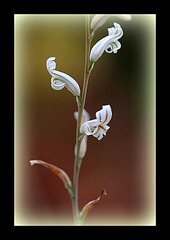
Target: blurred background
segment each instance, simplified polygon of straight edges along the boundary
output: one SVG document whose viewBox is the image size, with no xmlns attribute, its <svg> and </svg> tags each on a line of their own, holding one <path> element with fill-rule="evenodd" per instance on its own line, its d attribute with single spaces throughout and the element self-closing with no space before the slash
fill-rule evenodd
<svg viewBox="0 0 170 240">
<path fill-rule="evenodd" d="M 95 119 L 95 113 L 102 108 L 102 105 L 111 104 L 113 117 L 109 124 L 111 128 L 100 142 L 92 136 L 88 137 L 88 145 L 87 152 L 81 166 L 79 182 L 79 209 L 81 210 L 86 203 L 97 198 L 103 188 L 107 191 L 107 197 L 103 196 L 102 201 L 90 211 L 84 224 L 102 225 L 155 224 L 155 218 L 155 118 L 155 66 L 156 52 L 155 48 L 156 22 L 156 15 L 132 15 L 132 21 L 125 21 L 117 16 L 110 15 L 106 23 L 97 30 L 92 42 L 92 46 L 99 40 L 107 35 L 107 28 L 112 27 L 114 22 L 118 22 L 125 33 L 120 40 L 122 46 L 117 54 L 104 53 L 100 59 L 96 62 L 90 77 L 85 108 L 90 115 L 91 119 Z M 46 161 L 63 169 L 72 179 L 73 175 L 76 123 L 73 114 L 77 109 L 75 98 L 66 88 L 60 91 L 56 91 L 51 88 L 50 81 L 51 77 L 46 68 L 46 60 L 50 57 L 56 57 L 57 70 L 66 73 L 75 79 L 81 88 L 83 81 L 85 42 L 85 15 L 21 15 L 15 14 L 15 39 L 15 225 L 41 225 L 45 224 L 72 225 L 72 211 L 70 198 L 61 180 L 47 169 L 37 165 L 32 168 L 28 160 L 37 159 Z"/>
</svg>

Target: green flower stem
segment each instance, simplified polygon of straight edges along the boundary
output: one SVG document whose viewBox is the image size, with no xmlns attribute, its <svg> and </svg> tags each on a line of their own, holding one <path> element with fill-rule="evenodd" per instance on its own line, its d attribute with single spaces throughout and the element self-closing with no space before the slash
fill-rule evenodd
<svg viewBox="0 0 170 240">
<path fill-rule="evenodd" d="M 79 173 L 82 160 L 79 156 L 80 149 L 80 145 L 83 138 L 80 137 L 81 135 L 80 131 L 82 115 L 85 104 L 86 97 L 88 84 L 88 80 L 90 75 L 89 66 L 89 60 L 90 50 L 91 40 L 92 40 L 89 36 L 89 30 L 90 32 L 89 25 L 89 17 L 87 14 L 86 19 L 86 44 L 85 49 L 86 47 L 85 54 L 85 65 L 84 74 L 83 89 L 81 98 L 79 98 L 78 105 L 78 116 L 76 134 L 76 142 L 77 150 L 75 158 L 74 166 L 73 183 L 73 192 L 72 203 L 73 211 L 74 223 L 75 225 L 79 225 L 79 219 L 80 219 L 78 207 L 78 185 Z"/>
<path fill-rule="evenodd" d="M 73 185 L 73 195 L 72 202 L 73 212 L 74 224 L 77 225 L 79 221 L 79 217 L 78 204 L 78 180 L 79 174 L 81 163 L 79 159 L 80 144 L 81 144 L 82 139 L 80 138 L 81 139 L 76 138 L 77 151 L 75 159 L 74 168 Z M 78 127 L 78 124 L 77 125 Z"/>
</svg>

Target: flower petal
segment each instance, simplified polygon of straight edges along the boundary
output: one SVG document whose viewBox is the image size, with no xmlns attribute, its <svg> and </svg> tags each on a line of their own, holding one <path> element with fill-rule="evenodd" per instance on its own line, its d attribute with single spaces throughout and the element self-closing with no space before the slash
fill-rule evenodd
<svg viewBox="0 0 170 240">
<path fill-rule="evenodd" d="M 107 36 L 103 38 L 96 43 L 91 50 L 90 55 L 90 61 L 94 63 L 100 58 L 104 51 L 107 45 L 111 42 L 113 41 L 110 39 L 114 38 L 111 36 Z"/>
<path fill-rule="evenodd" d="M 66 85 L 65 83 L 61 82 L 62 81 L 55 79 L 57 78 L 52 77 L 51 80 L 51 87 L 55 90 L 59 90 L 63 89 Z"/>
<path fill-rule="evenodd" d="M 119 24 L 115 22 L 114 21 L 114 25 L 115 27 L 108 28 L 108 35 L 110 36 L 114 36 L 115 38 L 120 39 L 123 35 L 123 31 L 120 25 L 121 24 Z"/>
<path fill-rule="evenodd" d="M 101 140 L 103 138 L 103 135 L 104 133 L 103 133 L 101 128 L 97 128 L 97 131 L 92 135 L 97 138 L 98 140 Z M 107 135 L 105 134 L 105 135 Z"/>
<path fill-rule="evenodd" d="M 47 58 L 46 65 L 48 72 L 50 70 L 54 70 L 56 67 L 56 63 L 54 62 L 55 58 L 56 57 L 50 57 L 48 60 Z"/>
<path fill-rule="evenodd" d="M 80 128 L 80 132 L 83 133 L 83 132 L 87 135 L 93 135 L 94 131 L 95 131 L 97 126 L 98 126 L 99 122 L 97 119 L 93 119 L 95 120 L 91 120 L 86 122 L 82 124 Z"/>
<path fill-rule="evenodd" d="M 97 120 L 101 122 L 101 123 L 105 123 L 105 124 L 109 123 L 110 119 L 111 121 L 112 115 L 112 111 L 110 105 L 104 105 L 103 107 L 102 105 L 102 110 L 98 111 L 97 113 L 96 111 L 96 116 Z"/>
<path fill-rule="evenodd" d="M 111 43 L 106 47 L 105 51 L 108 53 L 113 53 L 111 52 L 116 53 L 117 53 L 118 49 L 122 48 L 121 47 L 121 45 L 119 41 L 116 41 Z"/>
</svg>

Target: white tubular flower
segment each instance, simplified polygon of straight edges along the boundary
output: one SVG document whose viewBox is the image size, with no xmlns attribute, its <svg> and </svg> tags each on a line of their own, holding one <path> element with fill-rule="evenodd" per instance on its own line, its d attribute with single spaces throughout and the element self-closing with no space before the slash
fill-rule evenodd
<svg viewBox="0 0 170 240">
<path fill-rule="evenodd" d="M 123 31 L 121 27 L 118 23 L 114 23 L 114 26 L 116 27 L 108 28 L 108 36 L 105 37 L 97 42 L 93 47 L 90 53 L 90 61 L 93 63 L 97 61 L 102 55 L 105 50 L 108 53 L 112 53 L 110 52 L 117 53 L 117 50 L 121 48 L 121 45 L 119 41 L 117 40 L 120 39 L 123 35 Z"/>
<path fill-rule="evenodd" d="M 81 125 L 80 131 L 81 133 L 85 133 L 87 135 L 92 135 L 98 139 L 99 140 L 101 140 L 103 137 L 104 134 L 105 136 L 107 131 L 110 127 L 106 125 L 109 123 L 112 117 L 112 111 L 110 105 L 104 105 L 106 106 L 102 106 L 102 110 L 96 112 L 96 119 L 88 121 L 87 121 Z"/>
<path fill-rule="evenodd" d="M 79 157 L 82 158 L 84 157 L 87 150 L 87 137 L 88 139 L 87 135 L 85 135 L 82 140 L 81 145 L 80 143 L 80 148 Z M 81 125 L 85 122 L 90 120 L 90 117 L 86 110 L 84 108 L 82 116 Z M 74 112 L 74 116 L 77 121 L 78 118 L 78 112 Z M 75 155 L 76 155 L 77 149 L 76 144 L 74 150 Z"/>
<path fill-rule="evenodd" d="M 122 20 L 129 21 L 133 18 L 132 17 L 131 14 L 120 14 L 118 15 L 114 15 L 116 16 L 122 19 Z"/>
<path fill-rule="evenodd" d="M 51 57 L 46 61 L 46 65 L 47 69 L 51 75 L 52 76 L 51 81 L 51 85 L 54 90 L 60 90 L 64 88 L 65 86 L 73 95 L 77 96 L 80 96 L 80 89 L 78 84 L 73 78 L 66 74 L 55 70 L 56 66 L 56 65 L 55 61 L 54 63 L 55 57 Z"/>
<path fill-rule="evenodd" d="M 108 17 L 108 16 L 102 14 L 99 14 L 95 15 L 92 19 L 90 26 L 91 27 L 91 31 L 95 32 L 95 31 L 105 23 Z"/>
</svg>

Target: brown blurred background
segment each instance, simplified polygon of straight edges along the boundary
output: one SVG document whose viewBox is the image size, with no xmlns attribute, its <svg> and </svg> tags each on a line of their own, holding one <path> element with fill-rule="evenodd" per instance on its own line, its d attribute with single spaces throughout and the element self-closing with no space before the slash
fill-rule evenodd
<svg viewBox="0 0 170 240">
<path fill-rule="evenodd" d="M 103 197 L 102 201 L 90 211 L 86 219 L 85 224 L 155 224 L 155 159 L 154 155 L 155 113 L 155 49 L 156 15 L 132 15 L 132 20 L 127 22 L 111 14 L 106 23 L 98 29 L 93 39 L 92 46 L 103 37 L 107 35 L 107 28 L 112 27 L 114 21 L 120 23 L 125 35 L 120 39 L 122 46 L 117 54 L 105 54 L 96 62 L 90 78 L 85 109 L 90 113 L 91 120 L 95 118 L 95 113 L 102 108 L 102 105 L 110 104 L 113 112 L 113 118 L 109 124 L 110 128 L 106 136 L 100 142 L 92 136 L 88 137 L 88 148 L 80 170 L 79 187 L 79 210 L 89 201 L 96 199 L 104 187 L 108 195 Z M 68 173 L 72 180 L 73 175 L 76 122 L 73 115 L 77 108 L 74 96 L 65 88 L 60 91 L 53 90 L 50 85 L 50 76 L 46 68 L 46 60 L 50 57 L 56 57 L 57 70 L 66 73 L 74 78 L 82 88 L 84 65 L 85 39 L 85 15 L 15 15 L 15 224 L 21 225 L 40 224 L 72 224 L 72 212 L 70 198 L 61 180 L 47 169 L 37 165 L 31 168 L 29 160 L 34 159 L 44 160 L 61 168 Z"/>
</svg>

